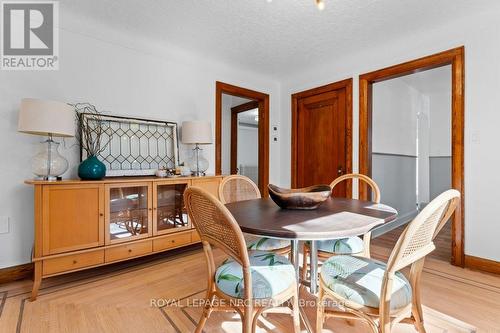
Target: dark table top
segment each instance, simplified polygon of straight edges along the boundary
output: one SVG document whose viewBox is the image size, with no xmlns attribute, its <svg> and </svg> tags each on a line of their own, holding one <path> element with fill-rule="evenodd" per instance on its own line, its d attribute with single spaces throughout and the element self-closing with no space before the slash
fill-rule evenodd
<svg viewBox="0 0 500 333">
<path fill-rule="evenodd" d="M 269 198 L 250 200 L 225 204 L 240 226 L 243 232 L 256 235 L 277 238 L 308 240 L 335 239 L 361 235 L 380 225 L 388 223 L 395 220 L 397 216 L 397 211 L 388 206 L 360 200 L 341 198 L 329 198 L 318 208 L 314 210 L 294 210 L 282 209 Z"/>
</svg>

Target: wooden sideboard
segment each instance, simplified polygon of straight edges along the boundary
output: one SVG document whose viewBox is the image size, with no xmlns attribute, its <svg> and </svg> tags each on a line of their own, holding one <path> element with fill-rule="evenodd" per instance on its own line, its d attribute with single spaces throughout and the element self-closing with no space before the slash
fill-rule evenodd
<svg viewBox="0 0 500 333">
<path fill-rule="evenodd" d="M 35 238 L 33 255 L 34 269 L 34 281 L 31 299 L 35 301 L 42 279 L 44 278 L 122 261 L 193 244 L 199 242 L 199 237 L 189 220 L 183 201 L 184 190 L 190 186 L 199 186 L 217 196 L 222 176 L 159 178 L 154 177 L 138 178 L 109 178 L 99 181 L 64 180 L 55 182 L 43 181 L 25 181 L 34 187 L 34 208 Z"/>
</svg>

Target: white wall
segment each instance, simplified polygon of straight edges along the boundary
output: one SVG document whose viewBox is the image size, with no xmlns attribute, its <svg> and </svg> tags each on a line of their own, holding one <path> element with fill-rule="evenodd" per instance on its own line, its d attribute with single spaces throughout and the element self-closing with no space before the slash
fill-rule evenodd
<svg viewBox="0 0 500 333">
<path fill-rule="evenodd" d="M 472 15 L 466 19 L 454 22 L 431 31 L 422 32 L 367 50 L 360 50 L 360 54 L 336 59 L 328 64 L 319 64 L 313 68 L 294 73 L 285 79 L 282 86 L 281 131 L 281 158 L 282 162 L 281 185 L 290 185 L 290 94 L 350 77 L 354 77 L 353 96 L 353 168 L 357 172 L 358 158 L 358 75 L 375 70 L 459 46 L 464 45 L 466 49 L 465 70 L 466 91 L 465 114 L 465 250 L 467 254 L 500 261 L 500 243 L 496 241 L 500 232 L 500 226 L 496 209 L 496 189 L 500 183 L 500 174 L 496 171 L 500 161 L 499 155 L 491 152 L 497 151 L 498 135 L 497 125 L 500 121 L 500 115 L 498 111 L 500 82 L 500 44 L 492 41 L 498 41 L 500 36 L 499 14 L 498 10 L 493 10 L 489 13 L 480 15 Z"/>
<path fill-rule="evenodd" d="M 238 138 L 237 161 L 238 168 L 241 165 L 243 165 L 245 169 L 239 171 L 243 174 L 250 178 L 258 185 L 258 147 L 259 149 L 258 140 L 258 127 L 253 127 L 238 125 Z"/>
<path fill-rule="evenodd" d="M 429 154 L 431 157 L 446 156 L 451 156 L 451 90 L 449 90 L 429 94 L 430 112 L 430 147 Z"/>
<path fill-rule="evenodd" d="M 230 154 L 231 150 L 231 110 L 233 97 L 230 95 L 222 94 L 221 109 L 221 121 L 222 125 L 221 144 L 221 168 L 222 174 L 231 174 Z"/>
<path fill-rule="evenodd" d="M 221 170 L 223 175 L 227 175 L 231 174 L 231 112 L 231 108 L 252 101 L 249 99 L 243 98 L 230 95 L 226 94 L 222 94 L 221 109 L 221 125 L 222 129 L 221 144 Z"/>
<path fill-rule="evenodd" d="M 415 105 L 419 97 L 419 93 L 414 88 L 409 86 L 401 79 L 395 79 L 373 84 L 373 90 L 372 147 L 373 152 L 415 156 L 417 153 L 416 141 L 417 133 Z"/>
<path fill-rule="evenodd" d="M 242 164 L 248 166 L 258 166 L 258 128 L 239 125 L 238 128 L 238 144 L 237 165 Z"/>
<path fill-rule="evenodd" d="M 433 166 L 443 166 L 438 170 L 433 170 L 433 174 L 443 181 L 431 180 L 435 184 L 431 184 L 430 158 L 451 156 L 451 65 L 442 68 L 434 69 L 373 84 L 373 113 L 372 120 L 373 124 L 372 135 L 373 153 L 378 154 L 392 154 L 383 158 L 375 155 L 372 159 L 372 169 L 373 175 L 383 176 L 383 179 L 374 179 L 379 183 L 384 199 L 391 199 L 390 203 L 402 213 L 407 209 L 415 210 L 415 203 L 428 203 L 431 198 L 431 186 L 439 193 L 451 187 L 449 181 L 452 171 L 446 167 L 445 159 Z M 393 168 L 403 170 L 404 164 L 408 163 L 407 158 L 400 155 L 407 155 L 416 159 L 418 174 L 414 171 L 408 174 L 401 174 L 383 175 L 382 169 L 388 167 L 387 162 L 393 163 Z M 402 196 L 401 191 L 416 190 L 418 194 L 416 198 Z M 418 187 L 413 188 L 412 182 L 418 182 Z M 401 202 L 408 199 L 413 202 Z"/>
<path fill-rule="evenodd" d="M 466 46 L 465 197 L 465 250 L 467 254 L 500 261 L 500 243 L 495 241 L 500 231 L 496 209 L 496 189 L 500 183 L 500 175 L 496 169 L 500 159 L 496 153 L 498 138 L 496 127 L 500 120 L 498 111 L 500 82 L 500 44 L 495 42 L 499 40 L 498 11 L 461 20 L 428 32 L 403 37 L 399 40 L 335 60 L 328 64 L 316 64 L 306 69 L 291 72 L 290 76 L 279 80 L 232 67 L 171 46 L 162 46 L 147 40 L 147 36 L 131 36 L 120 31 L 116 31 L 68 12 L 61 11 L 62 29 L 60 33 L 60 70 L 56 72 L 0 72 L 0 148 L 5 160 L 0 167 L 0 178 L 3 189 L 0 199 L 0 211 L 11 218 L 10 233 L 0 235 L 0 268 L 28 262 L 33 240 L 33 190 L 22 182 L 31 176 L 30 159 L 34 154 L 41 138 L 17 133 L 17 110 L 22 97 L 48 98 L 69 102 L 92 102 L 100 108 L 118 114 L 180 121 L 192 119 L 205 119 L 214 122 L 215 80 L 238 85 L 270 94 L 270 123 L 280 125 L 280 142 L 270 144 L 270 182 L 283 186 L 290 185 L 290 94 L 349 77 L 354 77 L 353 96 L 353 169 L 358 170 L 358 75 L 364 73 L 462 45 Z M 71 171 L 66 176 L 74 176 L 78 159 L 75 147 L 63 151 L 71 160 Z M 209 172 L 214 170 L 214 145 L 207 147 L 206 154 L 211 166 Z"/>
<path fill-rule="evenodd" d="M 0 215 L 10 216 L 10 233 L 0 235 L 0 268 L 30 262 L 33 239 L 33 189 L 22 182 L 32 177 L 30 169 L 30 159 L 38 148 L 40 137 L 17 133 L 17 114 L 20 100 L 25 97 L 60 100 L 66 102 L 91 102 L 100 109 L 109 111 L 114 114 L 154 118 L 180 122 L 184 120 L 199 119 L 215 122 L 215 84 L 217 80 L 250 88 L 270 94 L 270 111 L 271 123 L 279 123 L 279 84 L 273 79 L 205 59 L 203 55 L 199 56 L 173 48 L 161 48 L 154 44 L 102 27 L 97 31 L 98 35 L 78 32 L 80 28 L 100 27 L 68 12 L 61 12 L 62 28 L 60 32 L 60 70 L 47 72 L 37 71 L 1 71 L 0 76 L 0 149 L 4 159 L 0 166 L 0 180 L 2 187 L 0 198 Z M 279 182 L 280 160 L 278 146 L 270 145 L 270 178 L 272 182 Z M 64 177 L 75 177 L 78 160 L 78 149 L 72 146 L 73 142 L 69 140 L 62 152 L 70 159 L 71 167 Z M 209 172 L 214 172 L 214 145 L 204 148 L 210 163 Z M 181 159 L 185 156 L 182 150 Z"/>
<path fill-rule="evenodd" d="M 417 203 L 428 203 L 430 198 L 430 148 L 431 144 L 430 137 L 431 125 L 430 104 L 430 99 L 428 95 L 419 92 L 419 96 L 415 111 L 415 117 L 417 120 L 417 141 L 418 139 L 417 155 L 418 159 L 417 164 L 418 171 L 417 175 L 418 179 L 417 198 Z M 435 124 L 435 128 L 440 124 Z"/>
</svg>

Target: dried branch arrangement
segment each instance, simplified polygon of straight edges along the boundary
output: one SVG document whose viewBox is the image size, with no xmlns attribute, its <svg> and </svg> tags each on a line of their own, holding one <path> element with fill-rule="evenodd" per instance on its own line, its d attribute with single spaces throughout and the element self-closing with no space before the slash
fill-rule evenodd
<svg viewBox="0 0 500 333">
<path fill-rule="evenodd" d="M 95 106 L 89 103 L 78 103 L 73 105 L 75 108 L 77 119 L 78 130 L 76 134 L 76 138 L 82 150 L 86 152 L 87 156 L 97 156 L 105 150 L 111 138 L 107 136 L 107 141 L 103 139 L 105 129 L 103 125 L 103 113 L 97 110 Z"/>
</svg>

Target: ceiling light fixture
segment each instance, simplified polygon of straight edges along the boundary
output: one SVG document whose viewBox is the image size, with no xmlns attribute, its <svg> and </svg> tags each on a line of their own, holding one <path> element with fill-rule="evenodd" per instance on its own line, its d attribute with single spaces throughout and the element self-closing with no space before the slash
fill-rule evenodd
<svg viewBox="0 0 500 333">
<path fill-rule="evenodd" d="M 320 9 L 320 11 L 324 10 L 325 6 L 324 0 L 315 0 L 316 5 L 319 11 Z"/>
</svg>

